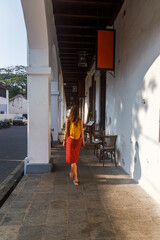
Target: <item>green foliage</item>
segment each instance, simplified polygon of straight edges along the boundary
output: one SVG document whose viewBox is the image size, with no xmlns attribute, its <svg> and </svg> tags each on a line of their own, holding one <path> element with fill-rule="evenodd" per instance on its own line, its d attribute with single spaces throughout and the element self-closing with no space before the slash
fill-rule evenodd
<svg viewBox="0 0 160 240">
<path fill-rule="evenodd" d="M 89 117 L 89 121 L 92 121 L 93 119 L 93 112 L 90 112 Z"/>
<path fill-rule="evenodd" d="M 11 66 L 7 68 L 0 68 L 0 84 L 2 84 L 8 88 L 9 90 L 9 97 L 11 98 L 17 95 L 17 94 L 21 94 L 24 96 L 28 95 L 27 94 L 27 80 L 26 67 L 21 65 L 17 66 Z"/>
</svg>

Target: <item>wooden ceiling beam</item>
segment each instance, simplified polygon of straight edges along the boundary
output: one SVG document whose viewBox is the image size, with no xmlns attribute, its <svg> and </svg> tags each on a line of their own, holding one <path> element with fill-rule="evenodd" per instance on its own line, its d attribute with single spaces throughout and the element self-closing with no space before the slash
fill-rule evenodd
<svg viewBox="0 0 160 240">
<path fill-rule="evenodd" d="M 68 53 L 60 53 L 59 56 L 62 57 L 75 56 L 79 57 L 77 56 L 79 56 L 79 52 L 70 53 L 72 52 Z M 93 53 L 89 53 L 87 52 L 86 58 L 94 56 L 93 55 Z"/>
<path fill-rule="evenodd" d="M 70 72 L 68 71 L 63 71 L 63 74 L 66 76 L 71 74 L 72 75 L 77 75 L 78 74 L 80 76 L 84 76 L 84 73 L 75 71 L 76 72 L 72 71 Z"/>
<path fill-rule="evenodd" d="M 110 6 L 111 4 L 111 7 L 114 3 L 114 5 L 118 5 L 119 1 L 117 0 L 98 0 L 100 1 L 94 0 L 52 0 L 52 2 L 56 4 L 57 3 L 62 3 L 60 4 L 67 3 L 79 4 L 88 5 L 96 5 L 94 4 L 101 5 Z"/>
<path fill-rule="evenodd" d="M 93 48 L 86 47 L 80 48 L 82 47 L 77 47 L 73 46 L 75 47 L 69 46 L 65 46 L 61 47 L 63 46 L 60 47 L 62 51 L 64 49 L 70 50 L 68 49 L 72 50 L 81 51 L 83 51 L 93 50 Z"/>
<path fill-rule="evenodd" d="M 107 13 L 107 15 L 96 16 L 98 15 L 82 15 L 78 14 L 80 15 L 71 14 L 67 14 L 63 13 L 62 15 L 62 13 L 60 14 L 57 13 L 53 15 L 57 18 L 61 18 L 63 17 L 68 18 L 72 17 L 70 18 L 76 18 L 80 19 L 81 18 L 86 20 L 89 19 L 94 19 L 92 20 L 98 19 L 96 20 L 103 19 L 108 19 L 106 20 L 110 19 L 110 15 L 109 17 Z"/>
<path fill-rule="evenodd" d="M 77 17 L 78 18 L 74 17 L 69 17 L 56 16 L 55 18 L 55 22 L 56 26 L 62 26 L 77 27 L 75 28 L 80 27 L 92 27 L 96 28 L 94 27 L 101 28 L 101 27 L 103 28 L 107 26 L 109 21 L 109 17 L 108 19 L 106 18 L 100 18 L 102 19 L 96 18 L 91 18 L 89 19 Z"/>
<path fill-rule="evenodd" d="M 69 24 L 65 25 L 63 22 L 62 24 L 57 24 L 57 26 L 56 24 L 57 28 L 62 28 L 66 29 L 64 28 L 68 29 L 71 28 L 69 29 L 73 29 L 73 31 L 78 29 L 85 30 L 89 30 L 87 29 L 93 30 L 97 30 L 97 26 L 91 26 L 85 25 L 87 26 L 83 25 L 84 26 L 79 25 L 75 25 Z"/>
<path fill-rule="evenodd" d="M 74 82 L 77 83 L 78 79 L 76 78 L 68 78 L 70 79 L 66 78 L 64 79 L 64 83 Z"/>
<path fill-rule="evenodd" d="M 59 49 L 59 54 L 78 54 L 79 50 L 78 51 L 75 49 L 67 49 L 61 48 L 63 49 Z M 95 54 L 95 49 L 87 49 L 87 54 Z"/>
<path fill-rule="evenodd" d="M 74 81 L 70 82 L 65 82 L 66 85 L 64 86 L 72 85 L 70 86 L 74 85 L 77 85 L 79 83 L 75 81 L 73 82 Z"/>
<path fill-rule="evenodd" d="M 80 28 L 70 27 L 64 26 L 66 27 L 57 26 L 57 35 L 60 36 L 79 36 L 84 37 L 82 36 L 91 37 L 96 37 L 97 35 L 97 29 L 95 28 Z"/>
<path fill-rule="evenodd" d="M 87 41 L 81 42 L 83 41 L 61 41 L 63 40 L 59 41 L 59 44 L 74 44 L 72 45 L 77 44 L 84 44 L 95 45 L 96 43 L 94 40 L 93 42 L 91 41 L 92 42 Z"/>
<path fill-rule="evenodd" d="M 78 49 L 79 49 L 80 47 L 81 51 L 85 51 L 82 49 L 89 48 L 95 48 L 96 44 L 97 43 L 91 43 L 93 44 L 87 43 L 79 43 L 75 42 L 71 43 L 63 43 L 59 42 L 58 46 L 60 47 L 58 48 L 64 48 L 62 47 L 67 48 L 73 48 L 74 47 Z"/>
<path fill-rule="evenodd" d="M 78 55 L 76 56 L 68 56 L 64 55 L 66 56 L 60 56 L 61 61 L 62 60 L 67 59 L 65 60 L 70 59 L 74 59 L 78 60 Z"/>
<path fill-rule="evenodd" d="M 79 73 L 84 75 L 84 72 L 86 75 L 86 70 L 84 71 L 80 69 L 63 69 L 63 72 L 66 73 L 76 73 L 74 72 Z"/>
<path fill-rule="evenodd" d="M 74 34 L 74 30 L 72 33 L 58 33 L 57 36 L 60 37 L 67 37 L 82 38 L 91 38 L 95 39 L 97 37 L 96 33 L 95 35 L 89 35 L 83 34 L 79 35 L 75 33 Z"/>
<path fill-rule="evenodd" d="M 58 41 L 61 42 L 76 42 L 74 43 L 79 42 L 89 42 L 93 43 L 91 42 L 95 43 L 96 39 L 96 36 L 89 37 L 83 36 L 75 36 L 77 35 L 71 36 L 59 36 L 58 34 Z"/>
</svg>

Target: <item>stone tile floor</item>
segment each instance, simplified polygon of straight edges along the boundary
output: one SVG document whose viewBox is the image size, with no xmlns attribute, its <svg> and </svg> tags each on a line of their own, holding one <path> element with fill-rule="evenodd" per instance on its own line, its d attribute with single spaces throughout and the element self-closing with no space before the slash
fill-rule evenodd
<svg viewBox="0 0 160 240">
<path fill-rule="evenodd" d="M 75 187 L 69 177 L 69 167 L 65 162 L 65 151 L 61 146 L 57 146 L 53 151 L 55 162 L 55 171 L 49 174 L 35 175 L 30 175 L 24 176 L 16 188 L 5 203 L 0 210 L 0 240 L 160 240 L 160 206 L 131 179 L 120 167 L 116 167 L 108 161 L 104 168 L 98 163 L 98 159 L 93 155 L 93 151 L 89 150 L 82 150 L 80 156 L 78 167 L 80 185 Z"/>
</svg>

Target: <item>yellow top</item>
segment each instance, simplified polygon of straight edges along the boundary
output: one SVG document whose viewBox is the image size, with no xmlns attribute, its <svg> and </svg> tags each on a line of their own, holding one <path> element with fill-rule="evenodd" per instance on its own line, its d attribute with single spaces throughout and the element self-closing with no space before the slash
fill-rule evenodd
<svg viewBox="0 0 160 240">
<path fill-rule="evenodd" d="M 77 125 L 73 122 L 70 123 L 70 136 L 72 139 L 76 139 L 76 140 L 80 138 L 81 134 L 81 131 L 80 120 L 77 124 Z"/>
</svg>

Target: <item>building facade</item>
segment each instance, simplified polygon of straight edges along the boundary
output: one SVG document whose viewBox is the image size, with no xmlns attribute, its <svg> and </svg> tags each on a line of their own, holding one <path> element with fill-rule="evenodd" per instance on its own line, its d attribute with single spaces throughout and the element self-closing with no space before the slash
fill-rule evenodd
<svg viewBox="0 0 160 240">
<path fill-rule="evenodd" d="M 20 94 L 17 95 L 13 97 L 9 100 L 9 113 L 12 114 L 23 114 L 21 115 L 25 114 L 26 116 L 27 112 L 27 98 Z"/>
<path fill-rule="evenodd" d="M 1 85 L 0 86 L 0 114 L 8 114 L 9 110 L 9 90 L 5 87 Z"/>
<path fill-rule="evenodd" d="M 103 128 L 106 134 L 117 134 L 117 158 L 119 163 L 124 169 L 129 174 L 155 198 L 159 198 L 160 194 L 160 177 L 159 173 L 160 167 L 160 101 L 159 97 L 160 87 L 160 60 L 159 56 L 160 52 L 160 17 L 159 13 L 160 9 L 160 4 L 159 0 L 148 1 L 144 0 L 125 0 L 116 18 L 112 27 L 116 30 L 115 51 L 115 71 L 107 71 L 97 70 L 94 61 L 85 78 L 85 96 L 81 100 L 81 111 L 85 123 L 91 118 L 95 120 L 97 127 Z M 32 0 L 21 0 L 25 19 L 28 36 L 28 88 L 29 110 L 28 139 L 28 172 L 44 172 L 50 170 L 50 131 L 54 129 L 55 142 L 58 138 L 58 134 L 65 121 L 67 106 L 66 99 L 66 92 L 64 90 L 63 77 L 64 77 L 59 56 L 59 51 L 52 1 L 50 0 L 35 0 L 34 5 Z M 65 42 L 63 46 L 65 50 Z"/>
</svg>

